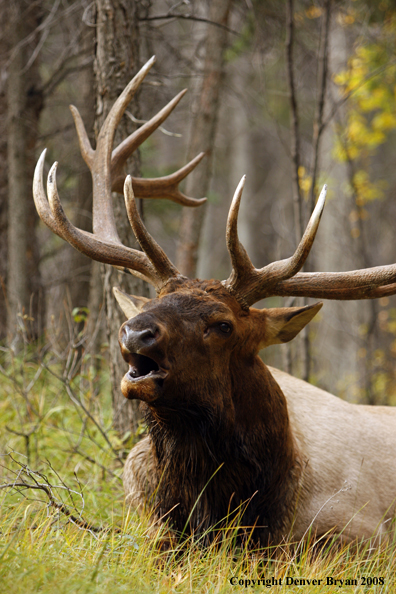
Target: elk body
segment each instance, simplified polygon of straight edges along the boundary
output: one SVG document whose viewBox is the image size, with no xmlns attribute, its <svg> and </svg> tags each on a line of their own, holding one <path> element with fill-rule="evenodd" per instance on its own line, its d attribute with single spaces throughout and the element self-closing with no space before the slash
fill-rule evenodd
<svg viewBox="0 0 396 594">
<path fill-rule="evenodd" d="M 77 111 L 73 111 L 85 160 L 94 172 L 94 234 L 78 231 L 66 218 L 57 193 L 54 168 L 48 176 L 48 202 L 43 189 L 43 157 L 39 160 L 34 181 L 34 196 L 40 216 L 60 236 L 96 260 L 109 263 L 146 279 L 156 288 L 156 299 L 128 296 L 115 288 L 115 294 L 127 318 L 119 333 L 120 349 L 129 367 L 121 386 L 125 398 L 141 400 L 148 426 L 148 435 L 132 449 L 124 468 L 124 484 L 127 501 L 138 508 L 150 507 L 158 518 L 166 518 L 177 532 L 200 534 L 220 527 L 223 520 L 236 520 L 259 544 L 278 543 L 287 538 L 302 539 L 311 529 L 319 536 L 332 532 L 347 540 L 379 536 L 391 530 L 396 498 L 396 408 L 351 405 L 319 389 L 265 365 L 257 354 L 267 345 L 291 341 L 322 307 L 321 303 L 300 308 L 254 309 L 254 302 L 271 295 L 340 299 L 374 298 L 396 293 L 396 265 L 342 273 L 300 273 L 315 237 L 327 192 L 322 192 L 302 240 L 292 257 L 255 270 L 237 236 L 237 217 L 244 181 L 239 184 L 232 203 L 227 224 L 227 245 L 234 270 L 226 281 L 188 279 L 182 276 L 145 229 L 137 211 L 133 190 L 139 195 L 168 197 L 193 206 L 202 202 L 182 196 L 176 184 L 196 165 L 201 155 L 173 177 L 160 180 L 133 180 L 127 176 L 124 191 L 127 214 L 143 252 L 125 247 L 119 241 L 111 211 L 111 189 L 120 190 L 124 160 L 170 112 L 169 105 L 111 153 L 114 131 L 131 95 L 153 64 L 148 62 L 117 101 L 100 134 L 95 154 L 89 144 Z"/>
</svg>

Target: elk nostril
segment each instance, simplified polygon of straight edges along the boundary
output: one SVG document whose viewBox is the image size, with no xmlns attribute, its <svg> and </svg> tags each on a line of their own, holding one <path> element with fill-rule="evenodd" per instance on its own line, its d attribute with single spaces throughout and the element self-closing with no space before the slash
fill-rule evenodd
<svg viewBox="0 0 396 594">
<path fill-rule="evenodd" d="M 127 324 L 123 327 L 122 334 L 122 342 L 125 348 L 130 352 L 134 352 L 138 351 L 141 347 L 145 346 L 149 346 L 155 344 L 158 339 L 160 335 L 159 327 L 155 326 L 141 330 L 135 330 L 131 328 Z"/>
<path fill-rule="evenodd" d="M 145 343 L 150 343 L 156 340 L 156 336 L 158 335 L 157 329 L 146 329 L 140 332 L 139 333 L 139 339 Z"/>
</svg>

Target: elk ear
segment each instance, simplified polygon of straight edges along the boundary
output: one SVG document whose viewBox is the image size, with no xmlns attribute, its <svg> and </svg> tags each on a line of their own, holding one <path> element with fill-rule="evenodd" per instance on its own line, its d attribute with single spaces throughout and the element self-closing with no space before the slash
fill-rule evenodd
<svg viewBox="0 0 396 594">
<path fill-rule="evenodd" d="M 113 287 L 113 293 L 119 305 L 124 313 L 128 320 L 138 315 L 141 311 L 143 307 L 150 299 L 148 298 L 129 295 L 122 291 L 116 287 Z"/>
<path fill-rule="evenodd" d="M 264 335 L 259 349 L 275 344 L 286 343 L 293 339 L 312 319 L 316 315 L 323 305 L 323 303 L 319 303 L 299 308 L 295 307 L 289 308 L 277 308 L 265 310 L 265 318 Z"/>
</svg>

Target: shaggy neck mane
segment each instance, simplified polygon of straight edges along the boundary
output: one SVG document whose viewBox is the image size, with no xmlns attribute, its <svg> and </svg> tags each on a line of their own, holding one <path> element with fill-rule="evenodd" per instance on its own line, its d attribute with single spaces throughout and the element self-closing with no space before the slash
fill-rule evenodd
<svg viewBox="0 0 396 594">
<path fill-rule="evenodd" d="M 285 397 L 266 367 L 258 357 L 253 357 L 249 371 L 250 385 L 246 386 L 246 370 L 234 368 L 232 372 L 230 402 L 223 410 L 213 409 L 217 393 L 206 392 L 210 397 L 199 400 L 198 395 L 182 393 L 183 398 L 172 397 L 172 405 L 168 401 L 145 408 L 155 458 L 159 485 L 156 494 L 156 505 L 159 516 L 168 514 L 173 528 L 180 532 L 201 534 L 211 527 L 219 528 L 220 522 L 226 518 L 227 525 L 233 522 L 246 527 L 245 533 L 250 534 L 254 525 L 253 541 L 266 545 L 285 531 L 292 515 L 301 471 L 299 460 L 291 435 Z M 230 407 L 234 409 L 230 415 Z"/>
</svg>

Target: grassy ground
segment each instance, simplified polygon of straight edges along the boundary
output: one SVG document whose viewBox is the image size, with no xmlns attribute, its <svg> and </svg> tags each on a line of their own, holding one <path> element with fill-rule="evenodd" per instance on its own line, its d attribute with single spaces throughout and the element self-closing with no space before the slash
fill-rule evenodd
<svg viewBox="0 0 396 594">
<path fill-rule="evenodd" d="M 204 549 L 196 542 L 188 542 L 164 553 L 153 534 L 150 518 L 141 519 L 134 512 L 124 509 L 121 476 L 123 454 L 131 447 L 134 437 L 129 435 L 122 443 L 112 430 L 108 379 L 105 371 L 98 372 L 90 360 L 79 361 L 77 350 L 70 349 L 55 356 L 49 349 L 26 349 L 17 358 L 8 350 L 1 350 L 0 386 L 0 592 L 12 593 L 123 593 L 235 593 L 253 591 L 292 592 L 396 592 L 396 547 L 392 542 L 370 551 L 368 543 L 354 548 L 325 545 L 319 550 L 314 541 L 295 547 L 286 545 L 275 551 L 248 551 L 235 548 L 232 530 L 222 544 Z"/>
</svg>

